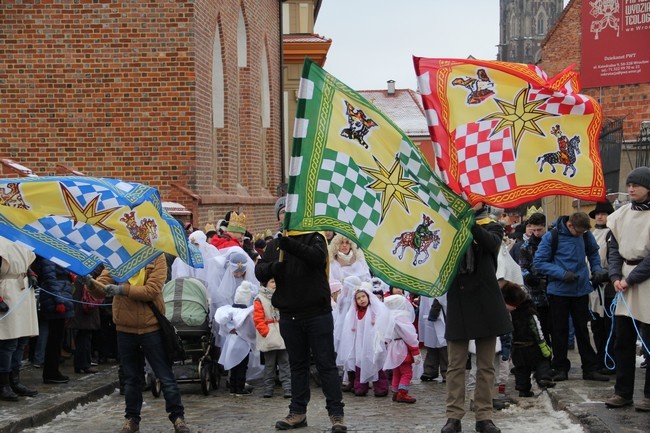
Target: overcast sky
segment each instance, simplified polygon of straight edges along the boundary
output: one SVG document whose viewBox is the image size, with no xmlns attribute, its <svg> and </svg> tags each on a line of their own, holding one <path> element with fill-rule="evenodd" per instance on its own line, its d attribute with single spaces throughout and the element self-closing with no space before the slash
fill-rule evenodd
<svg viewBox="0 0 650 433">
<path fill-rule="evenodd" d="M 471 55 L 478 59 L 496 60 L 499 40 L 499 0 L 323 0 L 314 32 L 332 40 L 324 69 L 352 88 L 358 90 L 384 89 L 388 80 L 395 80 L 397 88 L 417 89 L 412 56 L 433 57 L 466 58 Z"/>
</svg>

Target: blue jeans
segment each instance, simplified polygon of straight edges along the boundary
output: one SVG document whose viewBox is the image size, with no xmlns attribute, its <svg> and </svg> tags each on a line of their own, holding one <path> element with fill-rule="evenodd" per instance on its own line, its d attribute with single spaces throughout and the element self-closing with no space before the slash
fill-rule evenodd
<svg viewBox="0 0 650 433">
<path fill-rule="evenodd" d="M 24 349 L 28 341 L 28 337 L 20 337 L 20 338 L 4 340 L 0 340 L 0 373 L 9 373 L 20 370 Z"/>
<path fill-rule="evenodd" d="M 166 404 L 166 410 L 169 414 L 169 418 L 172 423 L 179 417 L 184 417 L 184 411 L 178 386 L 167 355 L 165 351 L 160 331 L 143 334 L 133 334 L 117 331 L 117 338 L 118 348 L 120 355 L 120 360 L 124 376 L 125 398 L 126 407 L 125 412 L 125 418 L 133 419 L 139 423 L 141 418 L 140 414 L 143 401 L 141 384 L 140 380 L 142 373 L 140 354 L 142 352 L 154 371 L 156 378 L 160 380 Z"/>
<path fill-rule="evenodd" d="M 284 340 L 290 361 L 292 398 L 289 407 L 290 413 L 305 414 L 310 398 L 310 354 L 313 354 L 314 362 L 321 380 L 322 390 L 326 400 L 326 408 L 330 416 L 337 415 L 343 416 L 343 409 L 342 394 L 333 341 L 333 319 L 331 313 L 318 316 L 297 320 L 282 317 L 279 322 L 281 334 Z"/>
</svg>

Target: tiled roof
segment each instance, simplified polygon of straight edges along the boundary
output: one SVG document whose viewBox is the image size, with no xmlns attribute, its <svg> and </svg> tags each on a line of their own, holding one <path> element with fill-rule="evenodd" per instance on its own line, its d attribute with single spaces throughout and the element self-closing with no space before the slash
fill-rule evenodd
<svg viewBox="0 0 650 433">
<path fill-rule="evenodd" d="M 421 96 L 416 92 L 409 89 L 396 89 L 394 95 L 388 95 L 387 90 L 358 90 L 357 92 L 363 96 L 375 105 L 397 125 L 407 136 L 428 136 L 429 134 L 426 120 L 421 102 Z"/>
<path fill-rule="evenodd" d="M 283 42 L 300 43 L 331 43 L 331 40 L 317 34 L 287 34 L 283 35 Z"/>
</svg>

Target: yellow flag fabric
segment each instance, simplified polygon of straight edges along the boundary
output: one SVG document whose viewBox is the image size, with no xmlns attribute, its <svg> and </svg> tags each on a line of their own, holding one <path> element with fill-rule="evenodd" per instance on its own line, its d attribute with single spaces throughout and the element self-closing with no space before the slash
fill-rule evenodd
<svg viewBox="0 0 650 433">
<path fill-rule="evenodd" d="M 450 187 L 473 203 L 480 201 L 503 208 L 513 207 L 550 195 L 565 195 L 587 200 L 601 201 L 606 193 L 598 145 L 602 116 L 600 105 L 592 98 L 579 93 L 579 81 L 576 73 L 568 69 L 551 79 L 537 66 L 502 62 L 467 59 L 434 59 L 414 57 L 415 68 L 439 167 Z"/>
<path fill-rule="evenodd" d="M 202 258 L 200 252 L 186 240 L 184 227 L 163 209 L 157 190 L 148 186 L 112 179 L 71 176 L 0 179 L 0 229 L 4 237 L 20 243 L 36 253 L 77 274 L 86 275 L 102 262 L 117 282 L 124 282 L 164 251 L 179 257 L 194 267 L 202 267 Z"/>
<path fill-rule="evenodd" d="M 455 274 L 458 262 L 472 238 L 469 228 L 473 222 L 473 213 L 467 202 L 451 191 L 434 173 L 419 150 L 397 126 L 371 103 L 309 60 L 305 60 L 301 82 L 290 168 L 285 223 L 287 229 L 300 231 L 333 230 L 350 238 L 360 246 L 373 273 L 387 283 L 415 293 L 436 296 L 444 293 Z"/>
</svg>

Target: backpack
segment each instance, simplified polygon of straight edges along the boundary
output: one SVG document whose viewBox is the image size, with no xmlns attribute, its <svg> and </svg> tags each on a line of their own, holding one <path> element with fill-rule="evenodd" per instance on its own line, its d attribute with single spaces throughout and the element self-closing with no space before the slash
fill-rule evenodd
<svg viewBox="0 0 650 433">
<path fill-rule="evenodd" d="M 552 261 L 554 257 L 557 250 L 558 244 L 559 233 L 556 227 L 555 227 L 551 229 L 551 256 L 550 260 Z M 586 247 L 587 244 L 587 235 L 588 231 L 583 232 L 583 240 Z"/>
</svg>

